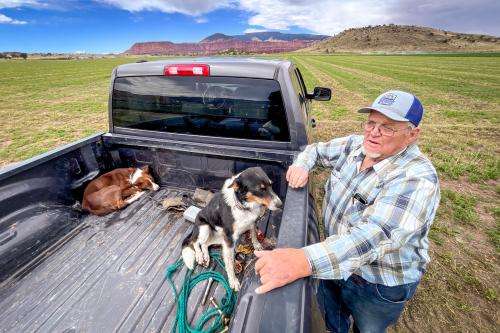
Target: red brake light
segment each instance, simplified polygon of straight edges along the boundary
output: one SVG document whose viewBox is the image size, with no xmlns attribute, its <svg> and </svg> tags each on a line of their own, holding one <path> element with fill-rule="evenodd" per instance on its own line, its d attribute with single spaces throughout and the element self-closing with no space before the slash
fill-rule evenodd
<svg viewBox="0 0 500 333">
<path fill-rule="evenodd" d="M 173 64 L 165 66 L 164 71 L 164 75 L 169 76 L 210 76 L 210 67 L 205 64 Z"/>
</svg>

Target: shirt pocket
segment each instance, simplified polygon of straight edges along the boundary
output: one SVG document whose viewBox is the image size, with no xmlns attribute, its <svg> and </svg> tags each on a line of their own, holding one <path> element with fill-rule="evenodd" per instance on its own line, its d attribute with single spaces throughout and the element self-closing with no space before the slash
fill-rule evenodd
<svg viewBox="0 0 500 333">
<path fill-rule="evenodd" d="M 326 204 L 332 204 L 336 206 L 341 203 L 342 199 L 345 197 L 347 190 L 346 181 L 341 176 L 340 172 L 334 169 L 333 169 L 327 182 L 325 185 L 325 195 L 324 199 L 329 201 L 325 201 L 323 207 L 326 207 Z"/>
<path fill-rule="evenodd" d="M 363 213 L 366 208 L 367 205 L 364 204 L 354 199 L 354 203 L 351 197 L 344 213 L 342 217 L 342 222 L 350 227 L 354 227 L 354 226 L 358 225 L 362 217 Z"/>
<path fill-rule="evenodd" d="M 351 226 L 357 226 L 361 221 L 364 211 L 372 205 L 373 205 L 381 190 L 382 185 L 378 180 L 370 181 L 367 179 L 366 181 L 362 181 L 358 186 L 356 190 L 352 194 L 349 199 L 348 204 L 344 213 L 343 220 Z"/>
<path fill-rule="evenodd" d="M 347 186 L 346 185 L 346 180 L 342 177 L 341 172 L 335 169 L 332 169 L 328 183 L 330 184 L 330 189 L 333 190 L 339 190 L 342 192 L 344 192 Z M 335 192 L 340 195 L 342 194 L 337 192 Z"/>
</svg>

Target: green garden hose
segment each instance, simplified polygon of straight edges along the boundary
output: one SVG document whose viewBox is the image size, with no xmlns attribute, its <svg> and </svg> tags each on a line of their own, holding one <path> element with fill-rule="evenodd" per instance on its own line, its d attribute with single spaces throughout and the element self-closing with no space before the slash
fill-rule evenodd
<svg viewBox="0 0 500 333">
<path fill-rule="evenodd" d="M 172 328 L 172 332 L 187 333 L 210 333 L 221 332 L 225 327 L 225 319 L 230 318 L 234 309 L 237 298 L 236 294 L 231 288 L 225 276 L 221 273 L 214 270 L 205 271 L 193 276 L 193 271 L 188 269 L 186 273 L 179 293 L 176 289 L 171 276 L 184 264 L 181 258 L 167 268 L 165 275 L 172 288 L 176 298 L 177 308 L 175 323 Z M 210 279 L 219 283 L 223 286 L 226 292 L 219 305 L 208 308 L 197 321 L 194 327 L 189 326 L 187 318 L 187 309 L 188 299 L 191 292 L 196 285 L 201 282 Z M 224 266 L 219 253 L 211 252 L 210 255 L 212 260 L 216 262 L 224 270 Z M 203 328 L 213 319 L 208 329 Z"/>
</svg>

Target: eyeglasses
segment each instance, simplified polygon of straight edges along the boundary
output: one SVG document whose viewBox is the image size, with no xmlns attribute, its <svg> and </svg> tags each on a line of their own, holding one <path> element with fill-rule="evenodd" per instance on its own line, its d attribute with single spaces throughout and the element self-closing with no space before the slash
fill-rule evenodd
<svg viewBox="0 0 500 333">
<path fill-rule="evenodd" d="M 395 129 L 388 126 L 384 124 L 380 124 L 373 121 L 367 121 L 361 123 L 361 127 L 366 131 L 370 132 L 376 127 L 378 127 L 379 131 L 380 131 L 381 135 L 390 137 L 394 136 L 395 132 L 402 131 L 407 129 L 411 129 L 411 127 L 410 126 L 400 129 Z"/>
</svg>

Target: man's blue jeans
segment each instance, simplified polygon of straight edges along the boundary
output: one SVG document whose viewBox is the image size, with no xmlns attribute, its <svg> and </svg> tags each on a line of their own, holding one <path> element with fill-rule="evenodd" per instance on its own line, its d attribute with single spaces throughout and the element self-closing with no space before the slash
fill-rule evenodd
<svg viewBox="0 0 500 333">
<path fill-rule="evenodd" d="M 354 332 L 384 332 L 389 325 L 395 324 L 401 313 L 405 304 L 414 294 L 417 288 L 418 282 L 392 287 L 370 283 L 359 276 L 353 274 L 347 281 L 341 280 L 320 280 L 318 292 L 317 296 L 319 305 L 324 315 L 327 329 L 339 333 L 348 333 L 350 325 L 350 316 L 352 316 L 354 321 Z"/>
</svg>

